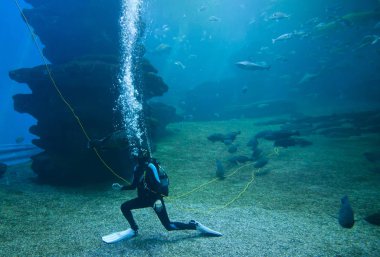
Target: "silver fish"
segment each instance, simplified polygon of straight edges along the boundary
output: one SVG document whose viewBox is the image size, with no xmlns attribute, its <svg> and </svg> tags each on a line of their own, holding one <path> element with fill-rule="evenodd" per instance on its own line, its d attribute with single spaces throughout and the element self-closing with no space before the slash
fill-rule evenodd
<svg viewBox="0 0 380 257">
<path fill-rule="evenodd" d="M 287 40 L 292 38 L 293 37 L 293 33 L 287 33 L 283 34 L 278 37 L 274 39 L 272 39 L 272 42 L 273 44 L 278 41 Z"/>
<path fill-rule="evenodd" d="M 268 70 L 272 67 L 269 65 L 265 62 L 260 62 L 256 63 L 248 61 L 240 61 L 235 63 L 239 68 L 247 70 Z"/>
</svg>

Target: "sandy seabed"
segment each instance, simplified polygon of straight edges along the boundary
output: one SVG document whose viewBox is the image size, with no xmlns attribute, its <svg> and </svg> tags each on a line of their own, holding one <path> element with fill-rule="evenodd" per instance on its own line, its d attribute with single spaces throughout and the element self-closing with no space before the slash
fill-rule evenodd
<svg viewBox="0 0 380 257">
<path fill-rule="evenodd" d="M 28 165 L 10 168 L 0 181 L 0 256 L 380 256 L 380 228 L 361 219 L 380 210 L 380 179 L 379 168 L 365 159 L 362 153 L 376 150 L 380 144 L 379 135 L 368 135 L 343 139 L 311 135 L 304 138 L 313 142 L 312 146 L 274 149 L 270 141 L 261 141 L 260 145 L 270 162 L 261 170 L 254 169 L 252 165 L 231 165 L 226 161 L 231 155 L 224 144 L 207 141 L 208 134 L 219 132 L 224 133 L 241 130 L 236 142 L 240 146 L 237 154 L 250 155 L 250 150 L 246 146 L 247 141 L 260 130 L 278 128 L 274 126 L 256 126 L 257 120 L 240 119 L 220 122 L 192 122 L 171 124 L 168 128 L 170 134 L 159 141 L 155 155 L 169 173 L 171 197 L 166 202 L 169 215 L 173 221 L 187 221 L 194 219 L 224 234 L 222 237 L 203 237 L 196 231 L 181 231 L 167 232 L 160 223 L 152 209 L 134 210 L 134 216 L 141 229 L 137 238 L 112 244 L 102 243 L 101 236 L 128 228 L 128 224 L 120 212 L 119 205 L 135 196 L 135 192 L 118 192 L 111 189 L 111 183 L 81 188 L 67 188 L 36 184 L 30 179 L 35 176 Z M 357 220 L 353 229 L 345 229 L 339 226 L 336 218 L 340 205 L 340 198 L 347 193 Z M 215 179 L 215 159 L 222 160 L 227 174 L 234 174 L 222 180 L 216 180 L 202 187 L 198 186 Z M 194 189 L 198 189 L 180 198 L 175 198 Z"/>
</svg>

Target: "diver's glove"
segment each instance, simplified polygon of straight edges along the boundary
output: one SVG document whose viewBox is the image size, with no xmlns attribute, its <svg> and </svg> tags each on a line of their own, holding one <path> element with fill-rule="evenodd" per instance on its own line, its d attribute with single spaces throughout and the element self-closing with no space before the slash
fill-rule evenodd
<svg viewBox="0 0 380 257">
<path fill-rule="evenodd" d="M 113 189 L 116 190 L 120 190 L 124 187 L 118 183 L 113 183 L 112 186 Z"/>
</svg>

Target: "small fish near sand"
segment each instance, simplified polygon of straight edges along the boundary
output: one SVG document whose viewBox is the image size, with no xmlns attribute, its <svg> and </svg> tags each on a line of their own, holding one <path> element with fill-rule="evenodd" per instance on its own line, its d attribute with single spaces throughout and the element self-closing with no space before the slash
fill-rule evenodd
<svg viewBox="0 0 380 257">
<path fill-rule="evenodd" d="M 230 163 L 235 164 L 239 164 L 244 163 L 252 160 L 249 157 L 241 155 L 237 155 L 237 156 L 230 157 L 228 160 Z"/>
<path fill-rule="evenodd" d="M 261 155 L 263 151 L 261 149 L 257 148 L 255 149 L 254 149 L 251 156 L 252 156 L 252 160 L 255 161 L 259 160 L 261 157 Z"/>
<path fill-rule="evenodd" d="M 300 136 L 300 132 L 291 130 L 282 129 L 280 130 L 267 130 L 261 131 L 256 134 L 256 138 L 264 138 L 264 139 L 273 141 L 282 139 L 289 138 L 293 136 Z"/>
<path fill-rule="evenodd" d="M 231 144 L 228 149 L 228 152 L 231 153 L 235 153 L 236 152 L 238 148 L 237 145 Z"/>
<path fill-rule="evenodd" d="M 240 131 L 236 131 L 234 132 L 230 132 L 226 134 L 219 133 L 215 133 L 208 136 L 207 139 L 213 142 L 217 142 L 218 141 L 222 142 L 226 144 L 230 144 L 236 139 L 237 135 L 241 134 L 241 132 Z"/>
<path fill-rule="evenodd" d="M 365 217 L 364 220 L 373 225 L 380 226 L 380 211 L 378 211 L 378 212 Z"/>
<path fill-rule="evenodd" d="M 288 148 L 286 147 L 295 146 L 299 146 L 304 147 L 312 145 L 312 142 L 301 138 L 283 138 L 281 139 L 275 140 L 274 145 L 274 146 L 279 147 Z"/>
<path fill-rule="evenodd" d="M 251 138 L 246 145 L 249 147 L 253 150 L 257 149 L 259 143 L 257 137 L 255 136 Z"/>
<path fill-rule="evenodd" d="M 266 164 L 267 166 L 268 160 L 269 159 L 267 159 L 263 157 L 261 158 L 255 162 L 254 167 L 257 168 L 263 168 Z"/>
<path fill-rule="evenodd" d="M 338 220 L 340 225 L 344 228 L 351 228 L 353 227 L 355 222 L 354 217 L 354 213 L 352 208 L 349 202 L 348 196 L 346 195 L 341 198 L 341 207 L 339 211 L 339 213 Z"/>
<path fill-rule="evenodd" d="M 221 179 L 224 179 L 225 177 L 225 170 L 221 161 L 220 160 L 216 160 L 216 176 Z"/>
<path fill-rule="evenodd" d="M 246 70 L 254 71 L 259 70 L 268 70 L 272 67 L 265 62 L 256 62 L 256 63 L 248 61 L 238 61 L 240 62 L 236 62 L 235 65 L 240 68 Z"/>
</svg>

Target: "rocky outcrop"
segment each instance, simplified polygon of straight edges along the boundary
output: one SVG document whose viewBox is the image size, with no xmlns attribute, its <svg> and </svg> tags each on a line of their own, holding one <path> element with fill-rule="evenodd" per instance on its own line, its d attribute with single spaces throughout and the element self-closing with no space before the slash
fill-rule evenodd
<svg viewBox="0 0 380 257">
<path fill-rule="evenodd" d="M 49 67 L 55 83 L 82 123 L 90 138 L 100 138 L 115 130 L 115 124 L 120 124 L 121 116 L 115 109 L 115 104 L 118 97 L 117 78 L 120 69 L 119 26 L 120 1 L 95 1 L 53 0 L 49 1 L 27 0 L 34 8 L 23 11 L 31 25 L 45 47 L 43 53 L 51 63 Z M 102 164 L 91 149 L 86 148 L 88 141 L 75 117 L 54 86 L 44 65 L 32 68 L 24 68 L 12 71 L 9 74 L 12 79 L 20 83 L 26 83 L 31 90 L 31 94 L 18 94 L 13 97 L 15 110 L 22 113 L 28 113 L 37 119 L 37 124 L 30 127 L 30 132 L 38 136 L 32 143 L 45 151 L 32 157 L 33 162 L 32 167 L 42 181 L 57 184 L 75 184 L 102 180 L 114 176 Z M 135 48 L 135 77 L 139 80 L 138 87 L 143 93 L 149 134 L 155 135 L 165 127 L 175 116 L 175 109 L 164 105 L 155 106 L 153 111 L 148 102 L 151 97 L 164 95 L 168 88 L 153 66 L 143 57 L 144 49 L 139 43 Z M 128 178 L 130 168 L 129 149 L 116 149 L 101 153 L 107 164 L 124 177 Z M 171 110 L 168 115 L 162 114 L 167 110 Z"/>
</svg>

